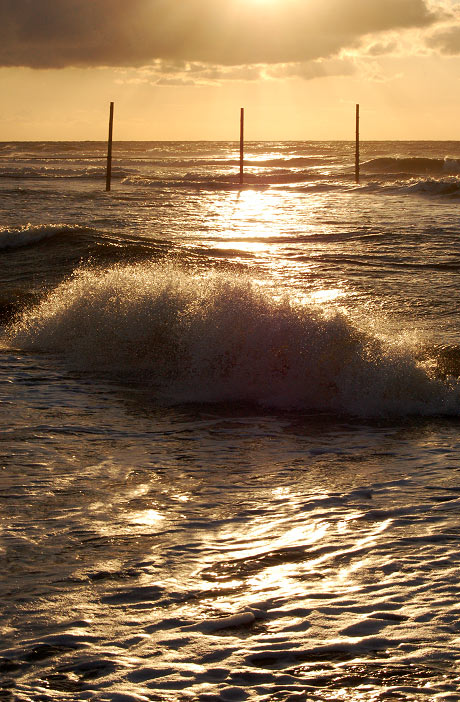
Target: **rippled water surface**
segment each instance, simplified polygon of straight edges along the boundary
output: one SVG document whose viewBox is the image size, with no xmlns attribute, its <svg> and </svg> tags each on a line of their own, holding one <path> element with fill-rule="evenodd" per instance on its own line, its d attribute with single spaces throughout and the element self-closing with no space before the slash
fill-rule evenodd
<svg viewBox="0 0 460 702">
<path fill-rule="evenodd" d="M 238 188 L 236 144 L 118 144 L 112 193 L 104 193 L 104 145 L 91 143 L 0 145 L 1 216 L 0 311 L 3 325 L 0 362 L 0 599 L 0 699 L 11 701 L 272 700 L 460 700 L 459 547 L 460 475 L 458 310 L 460 147 L 459 143 L 364 143 L 361 184 L 353 183 L 353 146 L 345 143 L 257 143 L 248 145 L 246 186 Z"/>
</svg>

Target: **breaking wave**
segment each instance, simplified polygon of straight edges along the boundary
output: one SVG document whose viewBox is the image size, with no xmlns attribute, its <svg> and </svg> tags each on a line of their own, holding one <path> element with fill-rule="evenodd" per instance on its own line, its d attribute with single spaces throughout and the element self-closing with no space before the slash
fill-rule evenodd
<svg viewBox="0 0 460 702">
<path fill-rule="evenodd" d="M 190 273 L 169 264 L 117 266 L 104 271 L 80 270 L 7 329 L 5 342 L 31 350 L 62 354 L 73 368 L 137 384 L 162 402 L 250 402 L 276 408 L 313 410 L 364 416 L 460 414 L 460 390 L 457 381 L 442 381 L 431 374 L 405 345 L 387 343 L 353 325 L 345 315 L 274 298 L 247 277 L 215 272 L 205 276 Z"/>
<path fill-rule="evenodd" d="M 383 193 L 400 194 L 404 194 L 428 197 L 437 197 L 445 199 L 455 199 L 460 197 L 460 178 L 453 176 L 448 176 L 439 178 L 431 177 L 412 177 L 383 183 L 373 180 L 365 184 L 360 187 L 361 192 L 368 192 L 374 194 Z"/>
<path fill-rule="evenodd" d="M 431 178 L 423 180 L 415 180 L 407 185 L 405 189 L 406 192 L 426 195 L 449 197 L 455 198 L 460 196 L 460 178 L 452 177 L 437 179 Z"/>
</svg>

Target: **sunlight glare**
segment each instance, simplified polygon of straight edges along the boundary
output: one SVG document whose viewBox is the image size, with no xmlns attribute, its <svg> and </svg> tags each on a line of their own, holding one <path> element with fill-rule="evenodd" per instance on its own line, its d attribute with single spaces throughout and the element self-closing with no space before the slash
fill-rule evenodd
<svg viewBox="0 0 460 702">
<path fill-rule="evenodd" d="M 346 295 L 344 291 L 337 288 L 333 288 L 329 289 L 324 289 L 313 292 L 309 296 L 312 302 L 323 303 L 330 302 Z"/>
<path fill-rule="evenodd" d="M 135 517 L 131 519 L 131 523 L 141 525 L 151 526 L 155 524 L 155 523 L 164 519 L 164 516 L 158 511 L 154 509 L 148 509 L 138 513 Z"/>
</svg>

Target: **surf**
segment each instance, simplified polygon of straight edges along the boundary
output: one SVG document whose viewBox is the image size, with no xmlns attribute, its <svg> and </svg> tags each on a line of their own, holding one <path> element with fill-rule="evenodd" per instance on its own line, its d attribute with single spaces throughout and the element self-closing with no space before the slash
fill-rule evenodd
<svg viewBox="0 0 460 702">
<path fill-rule="evenodd" d="M 103 270 L 80 269 L 7 327 L 3 341 L 11 347 L 61 355 L 72 368 L 95 375 L 108 376 L 147 389 L 156 400 L 169 403 L 206 402 L 248 402 L 271 408 L 322 411 L 361 416 L 416 415 L 458 415 L 460 410 L 460 388 L 457 379 L 437 377 L 429 365 L 420 361 L 412 348 L 399 341 L 385 339 L 358 327 L 345 313 L 274 296 L 249 276 L 219 271 L 203 273 L 183 269 L 171 263 L 145 264 L 119 265 Z"/>
</svg>

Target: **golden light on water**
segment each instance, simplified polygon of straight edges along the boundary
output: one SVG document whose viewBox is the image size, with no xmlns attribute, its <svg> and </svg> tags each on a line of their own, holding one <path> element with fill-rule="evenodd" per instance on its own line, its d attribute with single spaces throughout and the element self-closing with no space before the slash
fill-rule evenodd
<svg viewBox="0 0 460 702">
<path fill-rule="evenodd" d="M 346 295 L 344 291 L 338 288 L 333 288 L 329 289 L 324 289 L 315 291 L 309 294 L 310 300 L 317 303 L 324 303 L 331 302 L 337 299 Z"/>
<path fill-rule="evenodd" d="M 329 234 L 334 235 L 331 223 L 324 218 L 324 193 L 308 194 L 308 209 L 305 209 L 304 194 L 286 200 L 281 190 L 249 187 L 232 194 L 217 206 L 217 201 L 209 215 L 220 220 L 219 233 L 210 239 L 207 232 L 203 242 L 206 246 L 210 243 L 231 260 L 241 262 L 257 274 L 262 264 L 264 272 L 269 269 L 275 296 L 283 295 L 289 287 L 291 299 L 303 304 L 333 304 L 350 294 L 344 281 L 344 288 L 330 284 L 330 280 L 318 276 L 318 270 L 321 266 L 320 256 L 324 250 L 323 241 Z M 255 154 L 252 164 L 277 154 Z"/>
<path fill-rule="evenodd" d="M 273 236 L 273 230 L 272 224 L 279 212 L 279 206 L 278 199 L 272 197 L 272 194 L 262 189 L 246 189 L 239 191 L 231 215 L 234 224 L 238 223 L 240 229 L 243 225 L 247 231 L 253 231 L 255 225 L 260 236 Z M 265 230 L 264 224 L 270 225 Z"/>
<path fill-rule="evenodd" d="M 251 253 L 249 254 L 260 256 L 270 251 L 272 247 L 268 244 L 262 241 L 240 241 L 236 242 L 233 240 L 228 241 L 224 241 L 219 244 L 219 248 L 226 250 L 232 250 L 236 249 L 242 252 Z"/>
<path fill-rule="evenodd" d="M 138 513 L 130 519 L 131 523 L 143 526 L 143 525 L 148 526 L 153 525 L 164 519 L 164 517 L 158 510 L 152 509 L 148 509 Z"/>
<path fill-rule="evenodd" d="M 261 163 L 272 160 L 279 159 L 281 155 L 276 151 L 270 151 L 257 154 L 252 154 L 246 157 L 244 162 L 248 165 L 256 165 L 260 162 Z M 251 0 L 254 2 L 266 3 L 267 2 L 274 2 L 278 0 Z"/>
</svg>

